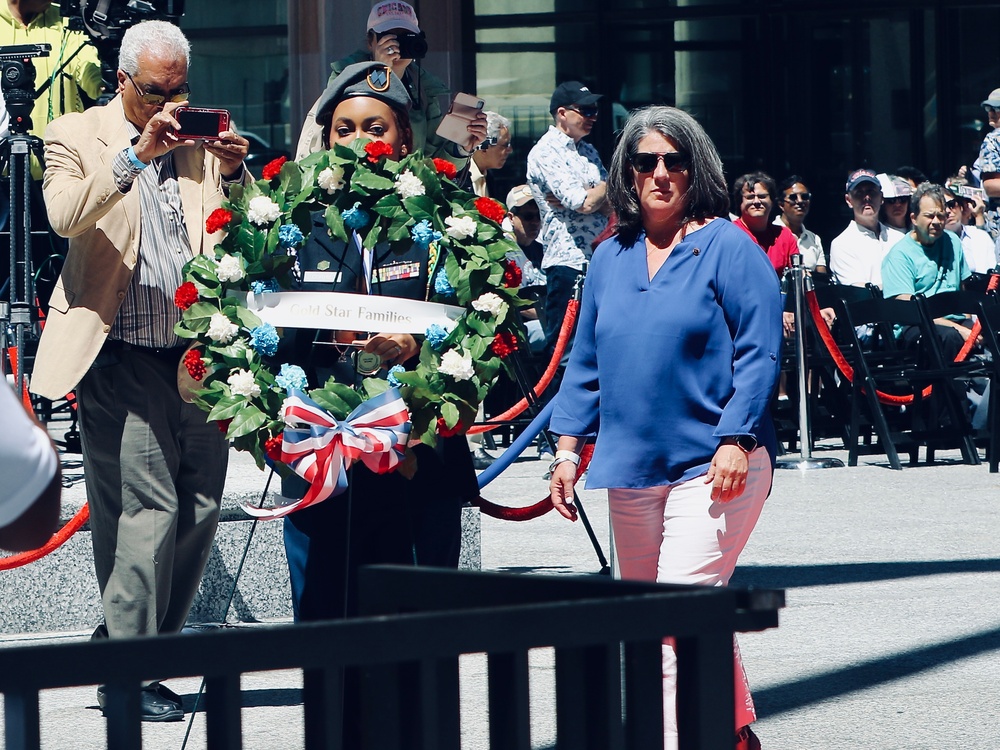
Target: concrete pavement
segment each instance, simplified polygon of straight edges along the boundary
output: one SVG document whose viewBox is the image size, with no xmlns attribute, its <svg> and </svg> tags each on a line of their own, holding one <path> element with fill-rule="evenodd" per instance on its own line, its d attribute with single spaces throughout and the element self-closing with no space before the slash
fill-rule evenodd
<svg viewBox="0 0 1000 750">
<path fill-rule="evenodd" d="M 986 466 L 964 466 L 946 451 L 937 464 L 890 471 L 881 456 L 862 457 L 861 467 L 809 471 L 779 471 L 768 503 L 737 570 L 734 584 L 786 588 L 788 605 L 776 630 L 742 635 L 740 641 L 760 716 L 756 730 L 766 750 L 853 747 L 893 750 L 913 747 L 962 750 L 994 747 L 1000 726 L 1000 610 L 1000 561 L 996 530 L 1000 475 L 989 475 Z M 596 573 L 600 566 L 582 527 L 551 514 L 527 523 L 510 523 L 482 517 L 482 569 L 547 574 Z M 298 674 L 282 672 L 245 677 L 244 748 L 302 748 Z M 104 728 L 91 687 L 50 692 L 43 697 L 43 747 L 49 750 L 103 748 Z M 463 658 L 463 748 L 486 748 L 484 658 L 474 655 Z M 552 655 L 542 650 L 532 655 L 532 745 L 543 749 L 554 744 Z M 540 461 L 518 461 L 483 493 L 489 499 L 509 506 L 536 502 L 546 492 Z M 156 750 L 180 748 L 186 724 L 144 726 L 144 746 Z M 583 499 L 606 555 L 608 551 L 607 505 L 602 492 L 585 492 Z M 4 637 L 2 647 L 82 637 L 78 634 Z M 198 681 L 177 679 L 169 684 L 192 704 Z M 188 748 L 204 747 L 204 716 L 198 715 Z M 826 449 L 816 455 L 846 458 L 845 452 Z"/>
</svg>

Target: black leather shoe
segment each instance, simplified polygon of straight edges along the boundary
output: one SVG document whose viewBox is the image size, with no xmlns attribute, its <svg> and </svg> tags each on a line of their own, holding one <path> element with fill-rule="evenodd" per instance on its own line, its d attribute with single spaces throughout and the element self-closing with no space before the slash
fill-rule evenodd
<svg viewBox="0 0 1000 750">
<path fill-rule="evenodd" d="M 171 689 L 161 683 L 156 683 L 156 691 L 161 698 L 175 704 L 178 708 L 183 709 L 183 702 L 181 697 Z"/>
<path fill-rule="evenodd" d="M 165 689 L 169 695 L 177 696 L 174 692 L 158 684 L 142 688 L 140 698 L 140 720 L 148 722 L 158 722 L 179 721 L 183 719 L 184 712 L 179 701 L 179 695 L 176 700 L 161 695 L 160 690 Z M 107 716 L 107 699 L 101 685 L 98 689 L 98 701 L 103 713 Z"/>
<path fill-rule="evenodd" d="M 473 465 L 475 470 L 484 470 L 494 463 L 495 459 L 487 453 L 485 449 L 479 446 L 472 454 Z"/>
</svg>

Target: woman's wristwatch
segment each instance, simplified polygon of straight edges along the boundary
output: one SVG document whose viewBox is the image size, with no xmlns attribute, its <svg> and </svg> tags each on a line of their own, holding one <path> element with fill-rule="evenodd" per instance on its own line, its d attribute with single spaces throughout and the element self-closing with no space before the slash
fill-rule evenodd
<svg viewBox="0 0 1000 750">
<path fill-rule="evenodd" d="M 553 461 L 549 466 L 548 470 L 550 473 L 560 464 L 566 462 L 570 462 L 577 466 L 579 466 L 581 458 L 579 454 L 569 450 L 557 450 Z"/>
<path fill-rule="evenodd" d="M 758 446 L 758 441 L 751 435 L 736 435 L 725 437 L 720 441 L 720 445 L 734 445 L 748 455 L 754 451 Z"/>
</svg>

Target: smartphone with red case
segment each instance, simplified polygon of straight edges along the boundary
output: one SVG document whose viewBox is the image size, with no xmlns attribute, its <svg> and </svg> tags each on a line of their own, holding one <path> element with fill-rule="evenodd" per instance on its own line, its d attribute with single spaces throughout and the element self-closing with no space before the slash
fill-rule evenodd
<svg viewBox="0 0 1000 750">
<path fill-rule="evenodd" d="M 220 133 L 230 129 L 230 113 L 224 109 L 181 107 L 174 110 L 172 114 L 182 127 L 175 134 L 180 140 L 208 140 L 217 139 Z"/>
</svg>

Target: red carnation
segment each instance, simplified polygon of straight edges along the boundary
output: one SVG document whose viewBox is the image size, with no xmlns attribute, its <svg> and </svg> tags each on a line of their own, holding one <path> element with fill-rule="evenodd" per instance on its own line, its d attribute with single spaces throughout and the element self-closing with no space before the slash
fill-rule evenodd
<svg viewBox="0 0 1000 750">
<path fill-rule="evenodd" d="M 454 179 L 457 174 L 457 169 L 454 164 L 444 159 L 438 158 L 433 158 L 433 163 L 437 172 L 450 179 Z"/>
<path fill-rule="evenodd" d="M 440 436 L 445 438 L 460 434 L 464 431 L 464 428 L 461 421 L 457 422 L 455 426 L 451 428 L 447 427 L 446 423 L 443 417 L 437 419 L 437 432 Z"/>
<path fill-rule="evenodd" d="M 522 280 L 522 273 L 520 268 L 515 261 L 508 259 L 503 262 L 504 270 L 503 280 L 506 288 L 516 288 L 520 287 Z"/>
<path fill-rule="evenodd" d="M 185 355 L 183 361 L 188 373 L 194 381 L 201 381 L 207 372 L 206 366 L 202 358 L 201 352 L 197 349 L 191 349 Z"/>
<path fill-rule="evenodd" d="M 227 434 L 232 421 L 232 417 L 228 419 L 218 420 L 217 422 L 217 426 L 219 430 L 223 435 Z"/>
<path fill-rule="evenodd" d="M 487 197 L 479 197 L 474 202 L 475 207 L 482 216 L 499 224 L 506 215 L 506 210 L 499 202 Z"/>
<path fill-rule="evenodd" d="M 491 344 L 491 348 L 492 352 L 501 358 L 505 358 L 518 349 L 518 339 L 512 333 L 504 332 L 496 334 Z"/>
<path fill-rule="evenodd" d="M 364 150 L 368 154 L 367 159 L 372 164 L 378 163 L 381 157 L 393 155 L 393 147 L 388 143 L 381 141 L 372 141 L 364 146 Z"/>
<path fill-rule="evenodd" d="M 222 208 L 216 208 L 209 216 L 206 221 L 206 233 L 213 234 L 225 228 L 233 218 L 232 212 Z"/>
<path fill-rule="evenodd" d="M 282 156 L 269 162 L 262 170 L 262 176 L 264 180 L 270 181 L 280 173 L 281 168 L 287 161 L 287 157 Z"/>
<path fill-rule="evenodd" d="M 192 306 L 197 301 L 199 296 L 197 288 L 193 282 L 188 281 L 181 284 L 176 290 L 174 300 L 175 305 L 182 310 L 186 310 Z"/>
<path fill-rule="evenodd" d="M 272 461 L 280 461 L 282 452 L 283 436 L 280 434 L 266 440 L 265 445 L 265 453 Z"/>
</svg>

